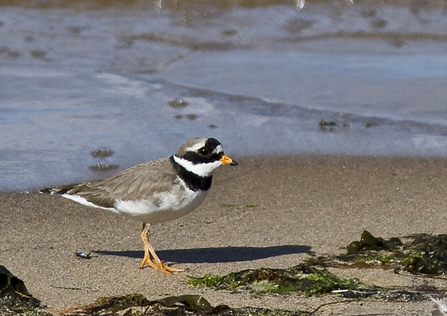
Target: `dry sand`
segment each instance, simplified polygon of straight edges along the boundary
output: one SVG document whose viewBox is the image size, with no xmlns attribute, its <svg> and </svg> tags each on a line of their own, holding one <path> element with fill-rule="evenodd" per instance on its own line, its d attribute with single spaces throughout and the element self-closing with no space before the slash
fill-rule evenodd
<svg viewBox="0 0 447 316">
<path fill-rule="evenodd" d="M 183 294 L 202 294 L 212 305 L 225 304 L 234 307 L 251 306 L 311 311 L 322 303 L 340 301 L 341 303 L 322 307 L 319 311 L 320 315 L 431 315 L 432 305 L 431 301 L 419 302 L 347 301 L 335 295 L 307 298 L 300 294 L 280 295 L 257 295 L 192 287 L 186 283 L 187 275 L 201 276 L 206 273 L 223 274 L 243 269 L 260 267 L 285 268 L 301 263 L 311 252 L 337 254 L 346 251 L 342 248 L 354 240 L 358 240 L 363 229 L 385 238 L 416 233 L 447 233 L 447 197 L 446 193 L 447 159 L 415 158 L 313 156 L 291 157 L 262 157 L 237 159 L 240 164 L 237 168 L 223 167 L 216 174 L 210 196 L 196 211 L 182 218 L 151 227 L 151 241 L 161 258 L 176 267 L 187 268 L 190 272 L 169 276 L 150 269 L 137 269 L 143 254 L 139 235 L 142 224 L 111 214 L 106 214 L 59 197 L 39 194 L 7 192 L 0 194 L 0 263 L 24 281 L 30 293 L 52 308 L 61 308 L 70 305 L 92 303 L 97 297 L 141 293 L 150 299 Z M 349 269 L 336 271 L 337 275 L 358 277 L 366 283 L 385 286 L 402 285 L 433 285 L 445 290 L 446 280 L 428 278 L 378 269 Z M 74 255 L 79 251 L 87 252 L 95 250 L 92 260 L 81 260 Z"/>
</svg>

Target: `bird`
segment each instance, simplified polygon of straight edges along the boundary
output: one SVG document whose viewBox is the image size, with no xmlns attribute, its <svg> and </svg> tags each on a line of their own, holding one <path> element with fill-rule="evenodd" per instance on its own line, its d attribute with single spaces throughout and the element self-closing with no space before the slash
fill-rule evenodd
<svg viewBox="0 0 447 316">
<path fill-rule="evenodd" d="M 172 267 L 162 262 L 149 241 L 149 226 L 178 218 L 191 212 L 199 206 L 205 199 L 212 184 L 213 173 L 222 165 L 238 166 L 237 162 L 225 154 L 221 143 L 216 138 L 194 137 L 185 142 L 174 155 L 144 162 L 121 171 L 109 177 L 103 179 L 42 189 L 39 192 L 63 197 L 85 205 L 113 212 L 143 222 L 141 236 L 144 246 L 144 257 L 139 267 L 143 269 L 146 264 L 166 274 L 171 274 L 175 272 L 184 272 L 185 270 Z"/>
</svg>

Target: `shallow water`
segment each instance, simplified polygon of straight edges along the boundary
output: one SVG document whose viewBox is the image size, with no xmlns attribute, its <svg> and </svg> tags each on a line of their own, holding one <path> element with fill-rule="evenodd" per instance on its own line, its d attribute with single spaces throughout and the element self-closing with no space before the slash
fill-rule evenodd
<svg viewBox="0 0 447 316">
<path fill-rule="evenodd" d="M 252 1 L 217 4 L 213 1 L 160 1 L 122 2 L 80 1 L 72 5 L 57 2 L 3 1 L 0 5 L 0 122 L 0 161 L 1 189 L 24 189 L 101 177 L 109 173 L 93 171 L 90 167 L 97 165 L 118 165 L 120 169 L 149 159 L 172 154 L 184 141 L 193 136 L 218 137 L 231 157 L 250 154 L 325 153 L 365 155 L 400 155 L 447 156 L 447 24 L 447 6 L 442 2 L 382 2 L 316 1 L 311 3 L 286 1 Z M 113 150 L 111 157 L 94 157 L 91 152 L 99 149 Z"/>
</svg>

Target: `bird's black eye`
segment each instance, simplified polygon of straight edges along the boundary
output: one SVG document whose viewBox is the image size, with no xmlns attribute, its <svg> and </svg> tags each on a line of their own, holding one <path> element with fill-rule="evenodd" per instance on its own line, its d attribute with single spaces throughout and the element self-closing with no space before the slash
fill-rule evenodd
<svg viewBox="0 0 447 316">
<path fill-rule="evenodd" d="M 209 154 L 210 152 L 207 148 L 203 147 L 201 148 L 200 148 L 198 152 L 200 153 L 198 154 L 205 156 Z"/>
</svg>

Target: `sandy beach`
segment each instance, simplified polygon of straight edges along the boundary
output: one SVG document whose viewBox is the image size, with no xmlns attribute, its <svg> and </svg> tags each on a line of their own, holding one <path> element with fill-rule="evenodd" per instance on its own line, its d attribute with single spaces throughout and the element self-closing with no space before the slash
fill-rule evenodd
<svg viewBox="0 0 447 316">
<path fill-rule="evenodd" d="M 323 303 L 340 301 L 340 303 L 324 306 L 318 311 L 319 315 L 430 315 L 433 303 L 429 300 L 420 302 L 349 301 L 332 294 L 308 298 L 299 293 L 284 295 L 257 295 L 194 287 L 186 283 L 188 276 L 202 276 L 207 273 L 223 275 L 233 271 L 257 267 L 285 268 L 298 264 L 314 253 L 318 255 L 345 253 L 344 247 L 354 240 L 358 240 L 363 229 L 385 238 L 419 233 L 446 234 L 447 212 L 446 180 L 447 176 L 447 159 L 383 157 L 358 157 L 306 155 L 289 157 L 234 157 L 240 164 L 237 168 L 223 167 L 218 170 L 209 197 L 197 210 L 184 217 L 151 227 L 151 241 L 161 259 L 175 267 L 189 269 L 185 274 L 166 275 L 149 268 L 137 269 L 143 255 L 140 237 L 141 223 L 86 207 L 59 197 L 40 194 L 35 191 L 28 193 L 4 192 L 0 194 L 0 263 L 24 281 L 31 294 L 53 309 L 63 308 L 72 305 L 93 303 L 97 297 L 141 293 L 149 299 L 158 299 L 169 295 L 201 294 L 213 305 L 224 304 L 234 307 L 249 306 L 311 311 Z M 442 291 L 446 286 L 445 280 L 412 275 L 408 273 L 394 274 L 392 270 L 372 269 L 335 269 L 336 275 L 357 277 L 365 283 L 383 286 L 434 286 Z M 90 260 L 77 259 L 75 252 L 93 252 Z"/>
</svg>

